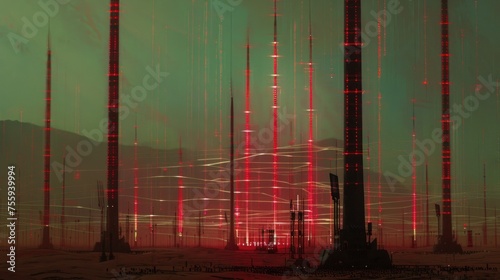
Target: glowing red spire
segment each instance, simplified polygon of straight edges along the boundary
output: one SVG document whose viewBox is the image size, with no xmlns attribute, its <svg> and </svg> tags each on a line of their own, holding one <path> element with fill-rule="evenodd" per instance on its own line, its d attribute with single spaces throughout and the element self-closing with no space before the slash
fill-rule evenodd
<svg viewBox="0 0 500 280">
<path fill-rule="evenodd" d="M 183 177 L 182 168 L 183 164 L 182 153 L 182 140 L 180 136 L 179 139 L 179 165 L 178 186 L 178 211 L 177 209 L 178 215 L 177 214 L 178 219 L 177 226 L 178 226 L 177 233 L 180 236 L 182 236 L 183 230 L 183 188 L 184 190 L 183 181 Z"/>
<path fill-rule="evenodd" d="M 486 191 L 486 166 L 484 162 L 483 165 L 483 204 L 484 216 L 483 235 L 483 246 L 486 246 L 487 244 L 487 214 Z M 484 145 L 484 140 L 483 142 L 483 147 Z"/>
<path fill-rule="evenodd" d="M 442 201 L 442 221 L 443 219 L 442 240 L 443 243 L 452 243 L 451 204 L 451 163 L 450 140 L 450 130 L 449 97 L 450 93 L 449 88 L 449 50 L 448 29 L 449 25 L 448 18 L 448 0 L 441 0 L 441 7 L 442 11 L 441 16 L 441 47 L 442 51 L 441 55 L 442 71 L 442 116 L 441 120 L 442 124 L 442 187 L 443 194 Z"/>
<path fill-rule="evenodd" d="M 44 201 L 43 224 L 43 234 L 41 248 L 52 248 L 51 240 L 50 235 L 50 174 L 51 144 L 51 55 L 50 32 L 50 27 L 49 25 L 47 58 L 46 71 L 46 96 L 45 101 L 46 101 L 45 124 L 45 138 L 44 161 Z"/>
<path fill-rule="evenodd" d="M 273 227 L 276 237 L 277 211 L 277 198 L 279 194 L 278 191 L 278 110 L 277 112 L 278 106 L 278 57 L 277 24 L 277 0 L 274 0 L 274 29 L 273 52 L 273 71 L 273 111 Z"/>
<path fill-rule="evenodd" d="M 249 239 L 249 202 L 250 180 L 250 135 L 251 131 L 250 126 L 250 99 L 250 51 L 249 34 L 247 34 L 246 57 L 246 76 L 245 99 L 245 161 L 245 177 L 246 205 L 246 211 L 245 209 L 246 217 L 246 226 L 245 241 L 248 245 Z"/>
<path fill-rule="evenodd" d="M 412 127 L 412 150 L 413 154 L 412 159 L 412 242 L 411 247 L 416 247 L 416 230 L 417 224 L 416 193 L 417 184 L 416 165 L 416 158 L 415 154 L 416 148 L 416 142 L 415 119 L 415 99 L 412 100 L 413 104 Z"/>
<path fill-rule="evenodd" d="M 139 176 L 138 171 L 138 160 L 137 153 L 138 145 L 137 124 L 137 118 L 136 121 L 134 128 L 135 132 L 134 145 L 134 246 L 137 247 L 138 224 L 138 180 Z"/>
<path fill-rule="evenodd" d="M 367 216 L 367 222 L 371 222 L 371 190 L 370 161 L 371 160 L 370 153 L 370 136 L 368 133 L 367 140 L 367 182 L 366 186 L 367 192 L 366 199 L 367 199 L 366 203 L 367 211 L 366 210 Z"/>
<path fill-rule="evenodd" d="M 380 89 L 382 71 L 381 67 L 382 59 L 382 40 L 381 19 L 380 16 L 377 20 L 377 24 L 378 36 L 377 35 L 378 43 L 377 49 L 378 55 L 378 66 L 377 70 L 378 78 L 378 93 L 377 100 L 378 104 L 377 121 L 378 132 L 377 151 L 378 180 L 377 184 L 378 194 L 378 233 L 377 231 L 378 236 L 379 244 L 383 245 L 382 218 L 382 172 L 382 160 L 381 149 L 382 145 L 381 134 L 381 103 L 382 95 Z M 384 41 L 385 39 L 385 23 L 384 26 Z M 384 57 L 385 55 L 385 40 L 384 42 Z M 377 1 L 377 6 L 379 6 L 379 1 Z M 386 8 L 384 0 L 384 9 Z"/>
<path fill-rule="evenodd" d="M 107 178 L 107 194 L 108 198 L 107 223 L 107 232 L 111 235 L 113 244 L 118 244 L 118 194 L 119 148 L 118 136 L 119 132 L 119 14 L 120 0 L 110 0 L 110 27 L 109 50 L 109 65 L 108 78 L 109 82 L 108 95 L 108 131 Z M 118 247 L 112 246 L 116 249 Z"/>
<path fill-rule="evenodd" d="M 315 207 L 316 203 L 315 198 L 315 187 L 314 172 L 313 143 L 314 139 L 313 138 L 314 134 L 313 129 L 314 114 L 313 103 L 313 60 L 313 39 L 312 34 L 311 13 L 310 0 L 309 3 L 309 61 L 308 65 L 309 79 L 309 106 L 308 110 L 309 120 L 308 155 L 308 204 L 311 230 L 310 235 L 315 236 L 316 235 L 315 226 L 315 221 L 317 213 Z"/>
<path fill-rule="evenodd" d="M 430 241 L 429 222 L 429 189 L 428 170 L 428 163 L 426 159 L 425 168 L 426 194 L 426 246 L 428 246 L 430 245 Z"/>
</svg>

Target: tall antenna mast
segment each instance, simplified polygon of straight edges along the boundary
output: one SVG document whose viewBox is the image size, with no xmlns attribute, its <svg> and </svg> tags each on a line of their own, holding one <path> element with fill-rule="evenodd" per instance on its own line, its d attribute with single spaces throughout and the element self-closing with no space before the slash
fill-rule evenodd
<svg viewBox="0 0 500 280">
<path fill-rule="evenodd" d="M 182 171 L 183 161 L 182 142 L 182 139 L 180 135 L 179 138 L 179 168 L 178 189 L 178 201 L 177 220 L 178 218 L 177 225 L 177 233 L 175 233 L 181 237 L 182 237 L 183 231 L 183 188 L 184 190 L 183 181 L 183 175 Z"/>
<path fill-rule="evenodd" d="M 441 0 L 441 59 L 442 75 L 441 79 L 442 93 L 442 115 L 441 120 L 443 133 L 442 134 L 442 237 L 435 248 L 436 252 L 454 253 L 463 251 L 461 247 L 453 238 L 452 231 L 451 185 L 451 165 L 450 132 L 450 106 L 449 102 L 450 98 L 449 65 L 449 28 L 448 5 L 448 0 Z"/>
<path fill-rule="evenodd" d="M 137 115 L 136 117 L 134 129 L 135 134 L 134 143 L 134 247 L 137 247 L 138 225 L 138 190 L 139 184 L 138 180 L 139 176 L 138 171 L 138 137 L 137 128 L 138 130 L 137 123 Z"/>
<path fill-rule="evenodd" d="M 230 69 L 230 218 L 229 239 L 227 244 L 225 248 L 227 250 L 238 250 L 235 240 L 235 231 L 234 216 L 235 212 L 234 183 L 234 114 L 233 93 L 232 70 L 232 15 L 231 17 L 231 37 L 230 56 L 231 60 Z"/>
<path fill-rule="evenodd" d="M 412 104 L 412 149 L 413 153 L 412 160 L 412 242 L 411 246 L 412 248 L 416 247 L 416 240 L 417 231 L 416 233 L 417 223 L 417 203 L 416 194 L 417 186 L 416 163 L 416 158 L 415 154 L 416 144 L 416 129 L 415 124 L 416 120 L 415 113 L 415 103 L 417 101 L 413 97 Z"/>
<path fill-rule="evenodd" d="M 65 190 L 66 186 L 65 181 L 65 159 L 66 157 L 64 155 L 63 160 L 63 165 L 62 184 L 62 201 L 61 220 L 61 247 L 64 248 L 65 246 L 65 200 Z"/>
<path fill-rule="evenodd" d="M 100 234 L 101 242 L 100 244 L 102 253 L 100 257 L 100 262 L 108 260 L 107 259 L 107 257 L 105 253 L 105 249 L 106 245 L 105 244 L 106 240 L 104 226 L 105 214 L 104 210 L 105 206 L 105 202 L 103 186 L 101 181 L 97 181 L 98 206 L 100 210 Z"/>
<path fill-rule="evenodd" d="M 425 169 L 425 174 L 426 194 L 426 246 L 428 246 L 430 245 L 430 241 L 429 222 L 429 187 L 428 168 L 428 163 L 426 158 Z"/>
<path fill-rule="evenodd" d="M 246 217 L 246 237 L 245 235 L 247 246 L 249 241 L 249 206 L 250 178 L 250 146 L 251 140 L 250 117 L 251 112 L 250 109 L 250 72 L 250 52 L 249 31 L 247 28 L 247 34 L 246 57 L 246 73 L 245 112 L 245 150 L 245 177 L 246 205 L 246 211 L 245 209 Z"/>
<path fill-rule="evenodd" d="M 107 230 L 110 240 L 110 249 L 114 247 L 116 251 L 131 251 L 124 246 L 119 246 L 118 215 L 118 204 L 119 164 L 119 100 L 119 27 L 120 5 L 120 0 L 110 0 L 110 27 L 109 50 L 108 90 L 108 132 L 107 139 L 108 143 L 107 148 L 107 197 L 108 201 L 107 216 Z M 110 259 L 113 257 L 111 253 Z"/>
<path fill-rule="evenodd" d="M 311 1 L 309 1 L 309 61 L 308 65 L 309 79 L 309 106 L 308 110 L 309 119 L 309 123 L 308 152 L 308 204 L 311 230 L 310 235 L 314 237 L 316 236 L 315 224 L 316 214 L 317 216 L 315 205 L 316 201 L 315 196 L 315 186 L 314 169 L 313 146 L 314 136 L 313 123 L 314 119 L 313 98 L 313 39 L 312 34 L 311 11 Z"/>
<path fill-rule="evenodd" d="M 345 3 L 345 17 L 344 40 L 345 49 L 344 68 L 344 179 L 344 208 L 343 226 L 345 234 L 343 238 L 342 242 L 347 242 L 349 249 L 356 250 L 366 248 L 365 217 L 363 163 L 363 140 L 362 133 L 363 129 L 362 120 L 362 62 L 361 19 L 361 0 L 347 0 Z"/>
<path fill-rule="evenodd" d="M 484 216 L 483 235 L 483 246 L 487 246 L 487 214 L 486 191 L 486 165 L 484 161 L 483 163 L 483 202 Z M 484 147 L 484 142 L 483 145 Z"/>
<path fill-rule="evenodd" d="M 273 56 L 272 54 L 273 60 L 273 108 L 272 106 L 273 112 L 273 182 L 272 186 L 273 190 L 273 220 L 274 240 L 276 240 L 276 236 L 277 234 L 276 230 L 277 218 L 277 198 L 279 194 L 278 179 L 278 112 L 278 48 L 277 23 L 277 0 L 274 0 L 274 23 Z"/>
<path fill-rule="evenodd" d="M 46 76 L 46 96 L 45 101 L 46 101 L 45 124 L 45 138 L 44 161 L 44 200 L 43 223 L 43 232 L 42 243 L 39 248 L 49 249 L 53 248 L 50 235 L 50 170 L 51 148 L 51 71 L 51 52 L 50 29 L 50 22 L 47 41 L 47 53 Z"/>
</svg>

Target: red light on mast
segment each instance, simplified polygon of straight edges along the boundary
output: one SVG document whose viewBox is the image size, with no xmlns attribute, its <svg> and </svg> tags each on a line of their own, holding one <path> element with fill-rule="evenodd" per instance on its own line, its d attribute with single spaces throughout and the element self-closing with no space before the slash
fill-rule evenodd
<svg viewBox="0 0 500 280">
<path fill-rule="evenodd" d="M 314 137 L 313 123 L 314 119 L 313 96 L 313 40 L 312 33 L 311 12 L 310 1 L 309 4 L 309 61 L 308 65 L 309 81 L 309 106 L 308 113 L 309 121 L 308 126 L 309 126 L 308 149 L 308 201 L 309 215 L 311 230 L 310 236 L 316 236 L 315 221 L 317 215 L 316 210 L 315 187 L 314 168 L 313 145 Z"/>
<path fill-rule="evenodd" d="M 246 224 L 245 241 L 248 245 L 249 239 L 249 206 L 250 176 L 250 135 L 251 131 L 250 126 L 250 115 L 251 111 L 250 96 L 250 50 L 249 35 L 247 32 L 246 58 L 246 70 L 245 75 L 246 79 L 245 96 L 245 159 L 245 177 L 246 205 L 246 210 L 245 208 L 246 218 L 245 216 Z"/>
<path fill-rule="evenodd" d="M 183 174 L 182 169 L 183 163 L 182 154 L 183 156 L 182 149 L 182 140 L 183 139 L 179 138 L 179 166 L 178 187 L 178 221 L 177 226 L 178 224 L 177 235 L 178 233 L 181 237 L 182 236 L 183 230 L 183 188 L 184 190 L 183 181 Z"/>
<path fill-rule="evenodd" d="M 452 243 L 451 208 L 451 166 L 450 131 L 449 97 L 450 93 L 449 70 L 449 37 L 448 6 L 448 0 L 441 0 L 441 6 L 442 10 L 441 17 L 441 44 L 442 56 L 441 54 L 442 79 L 441 83 L 442 89 L 442 115 L 441 119 L 443 135 L 442 136 L 442 189 L 443 193 L 442 202 L 442 211 L 443 227 L 442 231 L 443 239 L 442 237 L 443 243 Z"/>
<path fill-rule="evenodd" d="M 51 148 L 51 55 L 50 32 L 50 27 L 49 25 L 47 58 L 46 73 L 46 94 L 45 101 L 46 105 L 45 120 L 45 137 L 44 160 L 44 200 L 43 223 L 43 234 L 41 248 L 52 248 L 51 240 L 50 235 L 50 170 Z"/>
<path fill-rule="evenodd" d="M 108 206 L 107 231 L 112 237 L 113 243 L 116 245 L 119 237 L 118 226 L 118 194 L 119 148 L 118 136 L 119 130 L 119 42 L 119 14 L 120 0 L 110 0 L 110 26 L 109 49 L 108 92 L 108 133 L 107 138 L 108 142 L 107 167 L 107 184 Z"/>
<path fill-rule="evenodd" d="M 273 117 L 273 227 L 276 237 L 277 213 L 277 198 L 279 194 L 278 189 L 278 123 L 278 111 L 277 113 L 278 105 L 278 57 L 277 16 L 277 0 L 274 0 L 274 29 L 273 52 Z"/>
<path fill-rule="evenodd" d="M 134 244 L 135 248 L 137 246 L 138 226 L 138 183 L 139 185 L 138 179 L 139 175 L 138 166 L 138 145 L 137 126 L 137 120 L 134 128 L 135 132 L 134 149 Z"/>
</svg>

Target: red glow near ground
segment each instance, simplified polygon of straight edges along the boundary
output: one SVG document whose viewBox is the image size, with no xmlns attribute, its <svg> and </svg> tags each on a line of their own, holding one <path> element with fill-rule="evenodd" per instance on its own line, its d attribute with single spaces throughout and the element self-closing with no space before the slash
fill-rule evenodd
<svg viewBox="0 0 500 280">
<path fill-rule="evenodd" d="M 277 198 L 279 194 L 278 191 L 278 125 L 278 111 L 277 113 L 278 105 L 278 52 L 277 29 L 277 5 L 276 0 L 274 2 L 274 29 L 273 52 L 273 114 L 273 227 L 276 237 L 277 211 Z"/>
<path fill-rule="evenodd" d="M 245 205 L 246 206 L 245 213 L 245 243 L 249 243 L 249 207 L 250 175 L 250 132 L 251 134 L 250 127 L 250 50 L 249 39 L 247 36 L 246 55 L 246 62 L 247 62 L 245 75 L 246 79 L 245 92 L 245 178 L 244 176 L 245 182 L 246 201 Z"/>
<path fill-rule="evenodd" d="M 179 139 L 179 166 L 178 187 L 178 215 L 177 213 L 178 221 L 178 225 L 177 234 L 182 234 L 183 230 L 183 188 L 184 188 L 183 184 L 183 180 L 182 165 L 183 165 L 182 158 L 182 141 L 183 140 Z"/>
<path fill-rule="evenodd" d="M 309 217 L 311 229 L 310 236 L 315 236 L 316 232 L 315 227 L 316 212 L 314 207 L 316 202 L 314 198 L 315 191 L 314 186 L 314 169 L 315 169 L 313 165 L 314 161 L 313 154 L 313 123 L 314 119 L 313 100 L 313 66 L 312 62 L 313 44 L 312 32 L 311 19 L 310 15 L 309 22 L 309 65 L 308 69 L 309 75 L 309 125 L 308 150 L 308 199 Z"/>
</svg>

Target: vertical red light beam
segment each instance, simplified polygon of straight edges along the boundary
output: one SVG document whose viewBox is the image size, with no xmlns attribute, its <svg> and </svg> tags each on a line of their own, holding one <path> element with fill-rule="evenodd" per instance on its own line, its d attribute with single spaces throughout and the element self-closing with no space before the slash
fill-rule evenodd
<svg viewBox="0 0 500 280">
<path fill-rule="evenodd" d="M 416 158 L 415 154 L 416 148 L 416 131 L 415 124 L 416 120 L 415 113 L 415 104 L 416 100 L 414 98 L 412 101 L 413 105 L 412 126 L 412 154 L 413 152 L 412 161 L 412 242 L 411 246 L 412 248 L 416 247 L 417 222 L 417 208 L 416 193 L 417 186 L 416 163 Z"/>
<path fill-rule="evenodd" d="M 245 177 L 246 207 L 245 214 L 246 226 L 245 241 L 248 245 L 249 239 L 249 202 L 250 180 L 250 135 L 251 131 L 250 126 L 250 116 L 251 112 L 250 95 L 251 94 L 250 89 L 250 52 L 249 33 L 247 30 L 246 58 L 246 70 L 245 74 L 246 78 L 245 93 Z"/>
<path fill-rule="evenodd" d="M 424 79 L 423 84 L 425 85 L 426 93 L 427 94 L 428 77 L 427 76 L 427 51 L 427 5 L 426 0 L 424 0 L 424 16 L 423 20 L 424 26 Z M 427 95 L 426 98 L 428 97 Z"/>
<path fill-rule="evenodd" d="M 311 230 L 310 235 L 314 237 L 315 235 L 316 237 L 315 220 L 317 214 L 315 207 L 316 203 L 315 198 L 314 166 L 313 149 L 313 135 L 313 122 L 314 118 L 313 99 L 313 39 L 312 34 L 311 11 L 311 3 L 309 0 L 309 61 L 308 65 L 309 79 L 309 109 L 308 107 L 309 122 L 308 152 L 308 203 Z"/>
<path fill-rule="evenodd" d="M 428 163 L 426 159 L 425 168 L 426 194 L 426 246 L 428 246 L 430 245 L 430 241 L 429 222 L 429 189 L 428 170 Z"/>
<path fill-rule="evenodd" d="M 62 200 L 61 219 L 61 247 L 64 248 L 65 246 L 65 187 L 65 161 L 66 156 L 64 156 L 63 159 L 63 165 L 62 184 Z"/>
<path fill-rule="evenodd" d="M 496 205 L 494 209 L 495 224 L 494 233 L 495 237 L 494 241 L 495 239 L 495 247 L 499 246 L 498 245 L 497 240 L 497 216 Z"/>
<path fill-rule="evenodd" d="M 277 0 L 274 0 L 274 29 L 273 52 L 273 108 L 273 173 L 273 227 L 275 235 L 274 241 L 276 240 L 277 208 L 278 186 L 278 121 L 277 123 L 278 117 L 278 57 L 277 16 Z"/>
<path fill-rule="evenodd" d="M 219 46 L 218 54 L 219 62 L 219 121 L 218 137 L 219 139 L 219 159 L 222 159 L 222 129 L 223 128 L 222 121 L 222 100 L 223 84 L 222 80 L 223 74 L 223 25 L 221 20 L 219 24 L 219 38 L 218 42 Z M 222 223 L 223 219 L 222 210 L 222 192 L 219 186 L 219 231 L 222 231 Z M 219 172 L 223 172 L 222 168 Z"/>
<path fill-rule="evenodd" d="M 371 185 L 370 166 L 370 159 L 371 161 L 370 154 L 370 136 L 368 133 L 367 140 L 367 185 L 366 183 L 367 191 L 367 197 L 366 195 L 367 200 L 366 204 L 367 210 L 367 222 L 371 222 L 371 192 L 370 194 L 371 189 Z"/>
<path fill-rule="evenodd" d="M 207 88 L 208 82 L 208 72 L 209 67 L 207 50 L 209 45 L 208 42 L 208 17 L 209 19 L 208 13 L 209 9 L 208 6 L 209 2 L 207 0 L 205 8 L 204 29 L 203 34 L 204 32 L 204 70 L 205 68 L 204 75 L 204 159 L 207 159 L 208 153 L 208 117 L 207 102 L 208 92 Z M 204 193 L 207 193 L 207 166 L 205 163 L 203 168 L 204 180 Z M 203 212 L 203 216 L 207 215 L 207 209 L 208 208 L 204 207 Z M 208 199 L 205 196 L 204 199 Z"/>
<path fill-rule="evenodd" d="M 378 103 L 378 114 L 377 118 L 378 126 L 378 141 L 377 146 L 378 153 L 377 151 L 378 171 L 378 198 L 378 233 L 380 240 L 380 244 L 383 244 L 382 220 L 382 183 L 381 185 L 382 179 L 382 168 L 381 163 L 382 161 L 381 148 L 381 102 L 382 96 L 380 90 L 377 97 Z"/>
<path fill-rule="evenodd" d="M 484 216 L 483 235 L 483 246 L 487 246 L 487 210 L 486 205 L 487 207 L 486 198 L 486 166 L 484 162 L 483 164 L 483 204 Z M 484 140 L 483 142 L 483 147 L 484 145 Z"/>
<path fill-rule="evenodd" d="M 181 237 L 182 237 L 183 229 L 183 188 L 184 190 L 183 181 L 183 161 L 182 154 L 183 156 L 182 147 L 182 139 L 183 138 L 179 137 L 179 165 L 178 186 L 178 211 L 177 209 L 178 216 L 177 214 L 178 220 L 177 224 L 178 226 L 177 232 L 176 234 Z"/>
<path fill-rule="evenodd" d="M 449 48 L 448 29 L 449 25 L 448 18 L 448 0 L 441 0 L 441 47 L 442 51 L 441 55 L 442 79 L 442 116 L 441 120 L 443 133 L 442 138 L 442 202 L 443 206 L 442 215 L 442 244 L 451 244 L 452 242 L 451 192 L 451 163 L 450 140 L 450 130 L 449 97 L 450 93 L 449 86 Z"/>
<path fill-rule="evenodd" d="M 134 247 L 137 247 L 138 225 L 138 190 L 139 186 L 138 180 L 139 176 L 138 165 L 138 148 L 137 119 L 134 128 L 135 133 L 134 144 Z"/>
<path fill-rule="evenodd" d="M 54 246 L 51 244 L 50 231 L 50 174 L 51 144 L 51 71 L 51 55 L 50 32 L 50 27 L 49 25 L 48 42 L 46 72 L 46 96 L 45 101 L 46 101 L 45 124 L 45 138 L 44 161 L 44 197 L 43 230 L 43 234 L 41 248 L 51 248 Z"/>
<path fill-rule="evenodd" d="M 108 96 L 108 129 L 107 174 L 107 189 L 108 199 L 107 222 L 107 231 L 112 238 L 114 244 L 116 244 L 119 237 L 118 232 L 118 186 L 119 148 L 118 144 L 119 122 L 119 14 L 120 0 L 110 0 L 110 24 L 109 59 L 109 66 L 108 77 L 109 81 Z M 114 245 L 113 247 L 117 249 Z"/>
<path fill-rule="evenodd" d="M 227 250 L 238 250 L 235 240 L 235 192 L 234 161 L 234 112 L 233 91 L 232 68 L 232 31 L 233 33 L 232 24 L 232 15 L 231 17 L 230 50 L 230 60 L 231 58 L 230 67 L 230 117 L 230 157 L 230 221 L 229 234 L 228 242 L 225 248 Z"/>
<path fill-rule="evenodd" d="M 382 178 L 382 168 L 381 164 L 382 160 L 381 153 L 381 101 L 382 97 L 380 89 L 382 71 L 381 68 L 382 58 L 381 60 L 382 52 L 382 38 L 381 21 L 380 16 L 377 20 L 377 32 L 378 30 L 377 39 L 377 47 L 378 65 L 377 69 L 378 81 L 378 93 L 377 100 L 378 104 L 377 121 L 378 143 L 377 141 L 378 180 L 377 184 L 378 194 L 377 193 L 378 201 L 378 235 L 379 241 L 381 245 L 383 244 L 382 221 L 382 188 L 381 184 Z M 383 25 L 384 29 L 384 41 L 385 39 L 385 25 Z M 384 42 L 384 56 L 385 54 L 385 40 Z M 378 7 L 380 2 L 377 2 Z M 385 0 L 384 2 L 384 9 L 385 7 Z"/>
<path fill-rule="evenodd" d="M 380 84 L 381 72 L 381 56 L 382 50 L 381 45 L 382 41 L 381 34 L 382 30 L 381 29 L 381 16 L 377 17 L 377 75 L 378 81 Z M 377 0 L 377 10 L 380 10 L 380 0 Z M 380 90 L 380 86 L 379 84 L 379 88 Z"/>
<path fill-rule="evenodd" d="M 424 72 L 424 76 L 423 85 L 425 86 L 426 100 L 429 98 L 428 93 L 428 77 L 427 72 L 428 74 L 427 63 L 427 52 L 428 54 L 427 47 L 427 4 L 426 0 L 423 0 L 423 7 L 424 11 L 423 13 L 424 35 L 424 41 L 423 45 L 424 49 L 424 64 L 423 68 Z M 426 200 L 426 210 L 425 214 L 426 224 L 426 246 L 430 246 L 430 239 L 429 218 L 430 214 L 429 213 L 429 188 L 428 165 L 428 160 L 426 155 L 425 168 L 425 178 Z"/>
<path fill-rule="evenodd" d="M 385 58 L 387 51 L 387 47 L 386 49 L 387 43 L 387 33 L 386 24 L 384 24 L 383 26 L 382 24 L 383 30 L 383 55 Z M 387 11 L 387 0 L 383 0 L 383 11 Z"/>
</svg>

